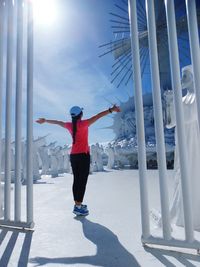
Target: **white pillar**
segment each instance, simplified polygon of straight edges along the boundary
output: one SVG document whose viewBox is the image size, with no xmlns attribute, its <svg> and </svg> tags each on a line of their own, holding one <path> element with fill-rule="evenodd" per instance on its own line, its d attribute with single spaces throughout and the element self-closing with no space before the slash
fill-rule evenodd
<svg viewBox="0 0 200 267">
<path fill-rule="evenodd" d="M 3 49 L 4 41 L 4 33 L 5 15 L 5 4 L 3 0 L 0 0 L 0 184 L 1 182 L 1 165 L 2 147 L 2 115 L 3 91 L 3 72 L 4 68 L 3 63 L 3 57 L 4 53 Z"/>
<path fill-rule="evenodd" d="M 16 221 L 20 221 L 21 217 L 21 145 L 22 147 L 21 141 L 22 135 L 21 137 L 22 127 L 22 68 L 23 46 L 23 11 L 22 0 L 18 0 L 17 3 L 17 48 L 16 69 L 16 102 L 15 123 L 15 219 Z"/>
<path fill-rule="evenodd" d="M 186 141 L 184 129 L 183 107 L 182 104 L 182 91 L 180 77 L 180 70 L 178 50 L 177 37 L 176 26 L 174 5 L 174 1 L 170 0 L 165 0 L 166 12 L 168 33 L 169 51 L 170 57 L 171 73 L 173 89 L 175 102 L 176 120 L 176 128 L 178 140 L 178 147 L 180 158 L 181 180 L 182 191 L 183 199 L 184 219 L 185 223 L 185 234 L 187 242 L 192 242 L 194 238 L 193 229 L 192 207 L 191 200 L 190 196 L 191 196 L 190 192 L 189 175 L 187 164 L 187 158 Z"/>
<path fill-rule="evenodd" d="M 27 1 L 28 5 L 28 14 L 27 43 L 27 181 L 27 223 L 33 223 L 33 157 L 32 159 L 33 151 L 33 10 L 32 3 L 31 1 Z"/>
<path fill-rule="evenodd" d="M 137 129 L 138 153 L 139 170 L 140 184 L 140 192 L 141 210 L 142 232 L 143 238 L 148 238 L 150 235 L 149 214 L 148 197 L 147 185 L 146 164 L 146 159 L 145 138 L 144 125 L 143 102 L 142 92 L 141 71 L 140 64 L 139 47 L 138 30 L 137 19 L 136 0 L 129 0 L 129 17 L 131 29 L 131 39 L 132 57 L 133 63 L 132 63 L 134 71 L 133 70 L 134 83 L 135 93 L 134 97 L 135 101 L 136 121 Z"/>
<path fill-rule="evenodd" d="M 5 192 L 4 196 L 5 210 L 4 212 L 5 216 L 5 220 L 10 220 L 10 201 L 11 179 L 11 145 L 11 121 L 12 99 L 12 82 L 13 70 L 12 66 L 13 52 L 13 25 L 14 9 L 13 2 L 12 0 L 8 0 L 6 1 L 7 9 L 7 58 L 6 79 L 6 111 L 5 132 Z"/>
<path fill-rule="evenodd" d="M 157 43 L 156 32 L 155 15 L 154 6 L 154 0 L 146 0 L 146 6 L 148 29 L 149 45 L 149 49 L 151 72 L 152 89 L 153 97 L 154 114 L 155 122 L 155 131 L 156 139 L 157 155 L 159 175 L 160 188 L 161 210 L 162 215 L 163 235 L 164 239 L 171 240 L 171 231 L 169 209 L 169 205 L 168 186 L 166 178 L 167 178 L 166 171 L 166 157 L 165 150 L 164 131 L 162 111 L 161 93 L 159 72 L 158 59 Z"/>
<path fill-rule="evenodd" d="M 199 34 L 197 20 L 196 4 L 195 0 L 186 0 L 187 19 L 188 25 L 189 36 L 190 44 L 191 58 L 193 69 L 194 81 L 196 98 L 198 114 L 198 121 L 200 126 L 200 57 L 199 38 Z"/>
</svg>

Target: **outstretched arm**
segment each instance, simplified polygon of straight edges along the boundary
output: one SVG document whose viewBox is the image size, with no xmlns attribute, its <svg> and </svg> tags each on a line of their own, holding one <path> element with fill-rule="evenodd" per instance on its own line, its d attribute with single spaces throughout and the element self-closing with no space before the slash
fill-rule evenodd
<svg viewBox="0 0 200 267">
<path fill-rule="evenodd" d="M 89 125 L 93 124 L 95 122 L 99 119 L 113 112 L 119 112 L 121 111 L 119 107 L 115 105 L 112 105 L 114 106 L 106 110 L 101 112 L 94 116 L 88 119 Z"/>
<path fill-rule="evenodd" d="M 56 120 L 49 120 L 44 118 L 40 118 L 37 120 L 35 121 L 40 124 L 47 123 L 58 125 L 65 128 L 65 122 Z"/>
</svg>

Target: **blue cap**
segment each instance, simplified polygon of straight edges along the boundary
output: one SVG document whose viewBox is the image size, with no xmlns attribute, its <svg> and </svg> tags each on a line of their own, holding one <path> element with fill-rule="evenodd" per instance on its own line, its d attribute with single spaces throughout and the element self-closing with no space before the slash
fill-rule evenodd
<svg viewBox="0 0 200 267">
<path fill-rule="evenodd" d="M 70 113 L 72 117 L 76 117 L 77 116 L 82 112 L 83 108 L 81 108 L 78 106 L 74 106 L 70 109 Z"/>
</svg>

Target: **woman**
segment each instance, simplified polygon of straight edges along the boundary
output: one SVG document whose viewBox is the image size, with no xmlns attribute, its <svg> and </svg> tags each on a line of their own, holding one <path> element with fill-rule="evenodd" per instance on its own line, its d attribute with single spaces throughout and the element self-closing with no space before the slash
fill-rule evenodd
<svg viewBox="0 0 200 267">
<path fill-rule="evenodd" d="M 74 206 L 73 213 L 77 215 L 81 215 L 85 216 L 89 214 L 87 206 L 82 204 L 85 192 L 88 177 L 89 173 L 90 163 L 90 153 L 88 141 L 88 127 L 99 119 L 113 112 L 120 112 L 120 108 L 115 105 L 107 110 L 103 111 L 92 117 L 86 120 L 82 120 L 83 113 L 83 109 L 77 106 L 73 106 L 70 110 L 71 117 L 73 122 L 66 122 L 55 120 L 50 120 L 43 118 L 39 118 L 36 122 L 41 124 L 46 123 L 55 124 L 67 129 L 70 133 L 73 141 L 70 155 L 70 159 L 71 163 L 74 180 L 72 190 L 73 188 L 73 195 L 75 204 Z"/>
</svg>

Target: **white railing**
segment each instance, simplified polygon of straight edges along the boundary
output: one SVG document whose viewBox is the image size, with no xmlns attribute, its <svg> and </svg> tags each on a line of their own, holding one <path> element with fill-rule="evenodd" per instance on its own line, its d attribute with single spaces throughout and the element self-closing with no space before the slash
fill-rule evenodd
<svg viewBox="0 0 200 267">
<path fill-rule="evenodd" d="M 185 240 L 180 240 L 171 236 L 171 231 L 169 205 L 168 186 L 167 181 L 164 136 L 164 129 L 162 113 L 162 108 L 158 59 L 155 14 L 154 0 L 146 0 L 146 9 L 148 33 L 149 48 L 152 90 L 154 109 L 155 126 L 157 150 L 158 165 L 160 192 L 161 213 L 162 219 L 162 237 L 153 236 L 150 227 L 150 218 L 146 163 L 145 136 L 143 113 L 142 92 L 139 47 L 139 41 L 137 21 L 137 0 L 129 0 L 129 17 L 131 28 L 131 43 L 132 49 L 135 102 L 138 145 L 139 174 L 140 184 L 141 212 L 142 230 L 142 244 L 154 244 L 168 246 L 194 248 L 199 250 L 200 246 L 200 242 L 194 239 L 194 235 L 192 211 L 191 195 L 187 162 L 186 140 L 184 131 L 183 118 L 182 93 L 181 86 L 179 56 L 178 50 L 176 26 L 174 5 L 174 1 L 170 0 L 165 0 L 165 10 L 166 14 L 168 35 L 171 73 L 174 96 L 176 119 L 177 124 L 176 127 L 178 142 L 178 149 L 180 157 L 181 183 L 183 200 Z M 194 77 L 195 88 L 200 89 L 200 57 L 197 18 L 195 0 L 186 0 L 187 17 L 190 41 L 191 56 L 192 60 Z M 196 90 L 198 113 L 200 119 L 200 91 Z"/>
<path fill-rule="evenodd" d="M 0 170 L 1 176 L 4 174 L 4 203 L 3 216 L 0 221 L 0 225 L 14 227 L 33 228 L 33 175 L 32 166 L 33 118 L 33 23 L 32 4 L 30 0 L 25 1 L 21 0 L 14 1 L 10 0 L 0 0 L 0 113 L 1 117 L 0 124 L 0 140 L 2 140 L 2 116 L 3 96 L 4 86 L 5 88 L 5 117 L 3 121 L 5 120 L 5 169 Z M 21 184 L 22 176 L 21 168 L 22 164 L 21 162 L 22 120 L 22 112 L 24 80 L 24 75 L 27 75 L 26 90 L 27 99 L 26 103 L 27 117 L 26 126 L 27 124 L 27 155 L 26 168 L 27 172 L 26 183 L 26 195 L 25 199 L 26 205 L 26 219 L 22 220 L 21 208 L 22 204 Z M 12 110 L 15 101 L 15 149 L 14 197 L 12 202 L 11 189 L 11 139 L 14 135 L 12 131 L 13 127 L 12 116 L 13 118 L 13 108 Z M 24 48 L 23 46 L 25 37 L 27 52 L 25 56 L 23 52 Z M 4 44 L 5 36 L 7 36 L 7 48 Z M 6 67 L 4 67 L 4 55 L 6 55 Z M 13 69 L 16 65 L 16 75 L 13 75 Z M 14 90 L 13 85 L 16 89 L 16 94 L 13 93 Z M 24 63 L 24 58 L 26 58 L 27 63 Z M 12 78 L 16 76 L 16 81 Z M 15 214 L 11 214 L 13 209 Z M 16 53 L 14 53 L 14 49 L 16 49 Z M 14 99 L 14 94 L 17 97 Z"/>
</svg>

